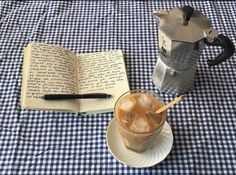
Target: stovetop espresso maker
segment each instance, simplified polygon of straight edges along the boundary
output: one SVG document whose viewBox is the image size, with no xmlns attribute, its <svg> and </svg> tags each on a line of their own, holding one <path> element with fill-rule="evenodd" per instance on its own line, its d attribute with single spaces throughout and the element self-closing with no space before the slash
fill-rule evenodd
<svg viewBox="0 0 236 175">
<path fill-rule="evenodd" d="M 189 6 L 185 6 L 181 8 L 176 8 L 169 10 L 164 10 L 156 11 L 152 14 L 158 19 L 159 24 L 158 28 L 159 46 L 159 56 L 152 76 L 154 83 L 161 91 L 168 92 L 175 94 L 179 94 L 187 91 L 193 88 L 194 83 L 194 79 L 197 61 L 206 45 L 219 46 L 223 47 L 223 52 L 221 53 L 213 60 L 208 59 L 207 64 L 211 66 L 217 65 L 223 62 L 229 58 L 234 54 L 235 50 L 234 44 L 232 42 L 228 37 L 218 33 L 214 28 L 213 30 L 211 23 L 207 17 L 203 15 L 200 11 L 196 10 Z"/>
</svg>

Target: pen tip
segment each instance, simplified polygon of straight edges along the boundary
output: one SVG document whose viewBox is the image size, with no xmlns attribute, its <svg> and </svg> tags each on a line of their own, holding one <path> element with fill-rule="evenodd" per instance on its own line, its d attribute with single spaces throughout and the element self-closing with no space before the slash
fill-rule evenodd
<svg viewBox="0 0 236 175">
<path fill-rule="evenodd" d="M 107 94 L 108 99 L 109 98 L 113 96 L 111 94 Z"/>
</svg>

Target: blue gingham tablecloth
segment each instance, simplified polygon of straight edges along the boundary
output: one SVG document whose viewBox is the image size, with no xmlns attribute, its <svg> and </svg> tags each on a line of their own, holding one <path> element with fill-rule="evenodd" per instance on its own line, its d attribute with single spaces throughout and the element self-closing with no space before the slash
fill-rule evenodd
<svg viewBox="0 0 236 175">
<path fill-rule="evenodd" d="M 157 39 L 158 31 L 157 24 L 151 13 L 158 9 L 168 9 L 179 6 L 190 5 L 206 14 L 216 29 L 230 38 L 236 44 L 236 2 L 230 1 L 114 1 L 0 1 L 0 174 L 6 175 L 13 174 L 58 174 L 156 174 L 236 174 L 236 77 L 236 60 L 235 56 L 221 65 L 209 68 L 206 63 L 206 59 L 213 59 L 221 50 L 217 47 L 207 47 L 198 61 L 195 83 L 195 88 L 180 104 L 173 107 L 168 111 L 168 121 L 172 128 L 174 136 L 174 142 L 172 151 L 164 161 L 154 167 L 136 169 L 120 164 L 110 153 L 106 145 L 105 133 L 107 125 L 113 117 L 113 112 L 87 116 L 81 116 L 73 113 L 61 112 L 52 112 L 33 110 L 24 110 L 20 108 L 20 98 L 22 73 L 23 49 L 30 41 L 37 41 L 65 46 L 77 53 L 100 51 L 111 49 L 120 49 L 124 52 L 128 76 L 131 89 L 147 89 L 156 92 L 168 103 L 174 96 L 159 91 L 152 82 L 151 77 L 158 55 L 158 43 Z"/>
</svg>

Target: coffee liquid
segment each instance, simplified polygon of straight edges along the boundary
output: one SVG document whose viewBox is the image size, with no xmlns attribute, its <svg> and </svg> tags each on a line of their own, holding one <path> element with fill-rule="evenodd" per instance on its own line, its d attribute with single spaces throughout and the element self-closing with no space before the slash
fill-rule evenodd
<svg viewBox="0 0 236 175">
<path fill-rule="evenodd" d="M 159 99 L 155 97 L 151 94 L 144 92 L 135 92 L 124 96 L 116 103 L 115 110 L 116 125 L 119 132 L 124 143 L 127 148 L 139 152 L 141 152 L 153 146 L 159 135 L 164 124 L 166 116 L 166 112 L 158 114 L 154 112 L 164 105 L 159 101 Z M 148 115 L 151 111 L 152 115 Z"/>
<path fill-rule="evenodd" d="M 116 116 L 120 124 L 125 128 L 131 131 L 139 133 L 143 133 L 150 132 L 154 130 L 160 126 L 165 118 L 164 119 L 164 114 L 158 114 L 154 112 L 159 109 L 162 105 L 160 101 L 156 98 L 150 94 L 141 92 L 139 93 L 135 93 L 124 96 L 118 103 L 116 107 Z M 152 112 L 151 115 L 148 113 Z"/>
</svg>

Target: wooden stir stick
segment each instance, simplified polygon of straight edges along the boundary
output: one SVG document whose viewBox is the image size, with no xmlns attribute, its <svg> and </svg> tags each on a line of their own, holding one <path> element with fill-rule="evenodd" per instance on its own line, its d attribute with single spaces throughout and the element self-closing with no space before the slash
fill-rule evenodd
<svg viewBox="0 0 236 175">
<path fill-rule="evenodd" d="M 182 95 L 177 97 L 172 101 L 162 107 L 155 112 L 159 114 L 162 112 L 166 110 L 177 103 L 185 97 L 186 97 L 186 94 L 184 94 Z"/>
</svg>

